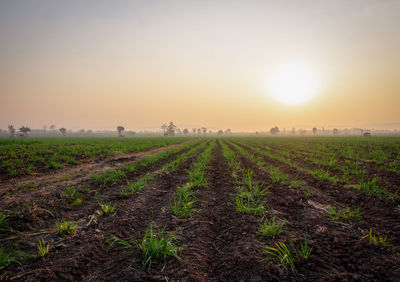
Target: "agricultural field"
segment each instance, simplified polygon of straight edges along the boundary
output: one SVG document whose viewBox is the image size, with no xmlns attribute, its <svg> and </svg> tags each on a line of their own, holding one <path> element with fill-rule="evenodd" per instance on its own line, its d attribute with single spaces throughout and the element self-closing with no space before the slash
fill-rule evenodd
<svg viewBox="0 0 400 282">
<path fill-rule="evenodd" d="M 23 141 L 0 141 L 0 280 L 80 280 L 141 281 L 145 280 L 256 281 L 337 281 L 341 280 L 384 281 L 400 281 L 400 137 L 269 137 L 169 138 L 42 139 Z"/>
</svg>

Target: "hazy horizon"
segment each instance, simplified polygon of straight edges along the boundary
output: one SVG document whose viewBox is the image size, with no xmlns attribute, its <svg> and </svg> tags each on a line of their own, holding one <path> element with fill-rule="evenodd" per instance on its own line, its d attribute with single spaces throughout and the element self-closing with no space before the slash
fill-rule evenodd
<svg viewBox="0 0 400 282">
<path fill-rule="evenodd" d="M 281 128 L 327 128 L 374 127 L 400 128 L 400 16 L 400 1 L 359 0 L 355 1 L 0 1 L 0 34 L 2 41 L 0 48 L 0 128 L 6 129 L 9 123 L 18 128 L 24 124 L 37 129 L 53 124 L 70 129 L 114 129 L 118 124 L 136 130 L 158 130 L 162 123 L 172 121 L 181 128 L 207 127 L 213 130 L 230 128 L 235 131 L 268 131 L 270 127 L 277 125 Z M 270 79 L 279 66 L 294 63 L 309 66 L 318 78 L 318 88 L 315 95 L 304 103 L 294 104 L 283 104 L 270 89 Z"/>
</svg>

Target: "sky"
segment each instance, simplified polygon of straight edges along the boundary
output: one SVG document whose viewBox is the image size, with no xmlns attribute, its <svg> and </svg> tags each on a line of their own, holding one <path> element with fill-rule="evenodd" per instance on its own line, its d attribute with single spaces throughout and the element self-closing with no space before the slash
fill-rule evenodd
<svg viewBox="0 0 400 282">
<path fill-rule="evenodd" d="M 161 124 L 173 120 L 180 128 L 205 127 L 215 130 L 230 128 L 234 131 L 266 131 L 277 124 L 281 129 L 321 127 L 366 127 L 374 125 L 400 126 L 400 0 L 274 1 L 167 1 L 123 1 L 81 0 L 77 1 L 41 0 L 0 0 L 0 128 L 6 129 L 9 123 L 18 128 L 24 124 L 32 128 L 54 125 L 71 129 L 115 129 L 118 124 L 133 130 L 159 130 Z M 278 67 L 297 62 L 312 69 L 318 78 L 318 90 L 313 98 L 301 104 L 292 105 L 280 102 L 269 87 L 270 79 Z M 289 86 L 293 82 L 285 78 Z"/>
</svg>

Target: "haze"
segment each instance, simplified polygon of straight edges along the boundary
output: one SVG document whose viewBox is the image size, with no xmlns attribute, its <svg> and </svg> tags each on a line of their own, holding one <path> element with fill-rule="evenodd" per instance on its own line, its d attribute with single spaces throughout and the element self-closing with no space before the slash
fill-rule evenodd
<svg viewBox="0 0 400 282">
<path fill-rule="evenodd" d="M 266 130 L 276 125 L 282 128 L 323 126 L 328 127 L 367 126 L 373 124 L 391 124 L 400 122 L 400 1 L 364 0 L 358 1 L 115 1 L 0 1 L 0 128 L 5 129 L 8 124 L 25 125 L 35 128 L 53 124 L 71 129 L 113 129 L 120 124 L 133 129 L 159 129 L 161 124 L 173 120 L 179 127 L 206 126 L 211 129 L 228 128 L 238 131 Z M 299 61 L 309 64 L 321 79 L 321 86 L 314 98 L 300 105 L 287 105 L 272 98 L 265 84 L 271 71 L 279 65 Z"/>
</svg>

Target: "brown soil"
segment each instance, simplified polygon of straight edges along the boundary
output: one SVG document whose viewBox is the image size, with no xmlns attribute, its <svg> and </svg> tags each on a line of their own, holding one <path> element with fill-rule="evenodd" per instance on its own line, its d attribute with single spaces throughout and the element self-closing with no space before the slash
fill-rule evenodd
<svg viewBox="0 0 400 282">
<path fill-rule="evenodd" d="M 276 216 L 278 220 L 286 222 L 285 231 L 276 238 L 267 238 L 257 234 L 259 223 L 263 220 L 262 216 L 245 215 L 236 211 L 233 201 L 237 187 L 226 160 L 222 157 L 220 139 L 213 152 L 207 174 L 208 186 L 195 192 L 197 213 L 187 219 L 176 218 L 171 212 L 169 207 L 177 187 L 187 181 L 188 171 L 200 152 L 192 156 L 172 172 L 159 171 L 147 188 L 127 199 L 119 196 L 119 185 L 103 188 L 104 198 L 118 204 L 118 212 L 114 216 L 91 219 L 97 202 L 93 199 L 87 207 L 68 210 L 66 205 L 61 208 L 63 214 L 73 219 L 80 218 L 84 219 L 75 235 L 63 237 L 48 229 L 31 236 L 29 248 L 34 249 L 38 239 L 42 236 L 52 244 L 50 254 L 44 258 L 31 258 L 18 265 L 11 266 L 3 279 L 34 281 L 38 280 L 131 281 L 161 280 L 166 281 L 353 281 L 400 281 L 400 261 L 393 248 L 375 246 L 359 238 L 371 227 L 383 234 L 387 234 L 393 245 L 400 245 L 400 224 L 393 208 L 385 203 L 364 196 L 342 186 L 319 181 L 275 160 L 264 157 L 264 160 L 288 173 L 294 178 L 306 180 L 305 187 L 293 188 L 280 184 L 271 185 L 269 194 L 261 198 L 269 208 L 265 217 Z M 174 232 L 176 241 L 182 248 L 179 254 L 181 260 L 169 259 L 164 267 L 163 263 L 154 263 L 149 273 L 135 259 L 138 255 L 138 248 L 124 249 L 120 247 L 110 248 L 106 240 L 112 234 L 130 242 L 141 239 L 152 221 L 157 228 L 165 227 L 167 232 Z M 305 234 L 313 251 L 308 261 L 296 264 L 296 272 L 281 267 L 277 261 L 264 261 L 263 246 L 272 246 L 277 241 L 300 243 Z M 343 206 L 360 207 L 363 218 L 360 223 L 338 223 L 327 218 L 326 207 L 331 206 Z M 245 157 L 239 157 L 243 169 L 252 168 L 256 179 L 270 185 L 269 175 Z M 166 159 L 151 167 L 145 168 L 132 177 L 143 175 L 148 171 L 158 171 Z M 303 189 L 310 189 L 315 193 L 310 197 L 304 196 Z"/>
</svg>

